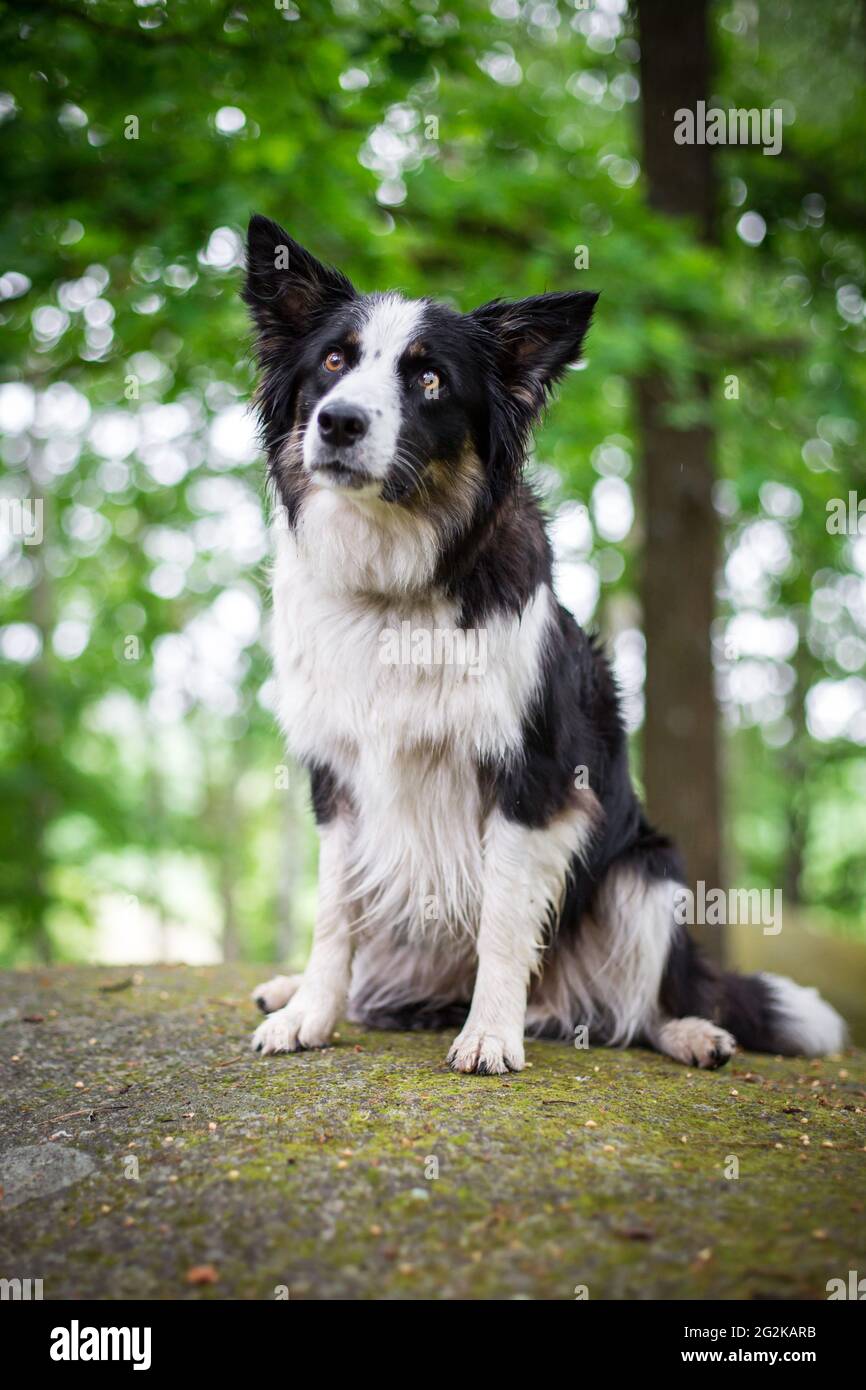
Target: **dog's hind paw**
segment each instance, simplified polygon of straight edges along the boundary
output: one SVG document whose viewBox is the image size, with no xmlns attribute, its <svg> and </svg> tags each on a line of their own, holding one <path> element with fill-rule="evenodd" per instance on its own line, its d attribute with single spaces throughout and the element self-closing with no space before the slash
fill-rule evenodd
<svg viewBox="0 0 866 1390">
<path fill-rule="evenodd" d="M 706 1069 L 718 1069 L 726 1064 L 736 1049 L 736 1040 L 730 1033 L 707 1020 L 696 1017 L 686 1017 L 669 1021 L 662 1026 L 655 1041 L 659 1050 L 686 1065 Z"/>
</svg>

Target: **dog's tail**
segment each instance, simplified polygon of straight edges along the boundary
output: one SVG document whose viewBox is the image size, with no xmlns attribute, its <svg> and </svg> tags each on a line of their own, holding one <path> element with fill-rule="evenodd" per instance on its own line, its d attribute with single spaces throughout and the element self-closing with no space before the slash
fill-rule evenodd
<svg viewBox="0 0 866 1390">
<path fill-rule="evenodd" d="M 732 1033 L 741 1047 L 753 1051 L 813 1057 L 840 1051 L 847 1044 L 847 1029 L 843 1018 L 819 994 L 816 989 L 799 986 L 788 978 L 766 973 L 748 976 L 725 972 L 722 978 L 721 1025 Z"/>
</svg>

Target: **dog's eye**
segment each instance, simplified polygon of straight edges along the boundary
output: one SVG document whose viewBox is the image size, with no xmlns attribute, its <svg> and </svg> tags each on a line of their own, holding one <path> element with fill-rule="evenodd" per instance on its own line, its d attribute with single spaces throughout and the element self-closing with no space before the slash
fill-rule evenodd
<svg viewBox="0 0 866 1390">
<path fill-rule="evenodd" d="M 437 397 L 442 385 L 442 379 L 439 373 L 433 370 L 425 370 L 419 378 L 419 383 L 424 390 L 426 396 L 433 398 Z"/>
<path fill-rule="evenodd" d="M 326 369 L 331 372 L 336 372 L 342 369 L 345 363 L 345 359 L 343 353 L 338 350 L 332 350 L 325 358 L 323 364 Z"/>
</svg>

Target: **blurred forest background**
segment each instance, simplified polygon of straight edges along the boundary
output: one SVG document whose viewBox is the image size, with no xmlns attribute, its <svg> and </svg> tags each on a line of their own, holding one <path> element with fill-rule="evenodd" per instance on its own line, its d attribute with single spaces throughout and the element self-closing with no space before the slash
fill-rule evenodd
<svg viewBox="0 0 866 1390">
<path fill-rule="evenodd" d="M 566 379 L 532 463 L 552 516 L 561 599 L 608 640 L 624 695 L 635 764 L 653 815 L 684 838 L 694 879 L 784 890 L 785 932 L 729 940 L 728 952 L 775 966 L 808 938 L 811 961 L 831 961 L 838 997 L 863 980 L 866 899 L 866 528 L 828 529 L 828 502 L 865 494 L 862 430 L 866 377 L 866 10 L 861 0 L 489 0 L 9 0 L 2 6 L 0 108 L 4 202 L 0 248 L 3 348 L 0 568 L 0 961 L 304 959 L 312 919 L 316 854 L 304 776 L 287 762 L 275 727 L 267 648 L 268 504 L 248 405 L 255 380 L 238 288 L 244 226 L 253 209 L 268 214 L 362 286 L 447 297 L 464 310 L 488 298 L 575 287 L 603 291 L 585 365 Z M 675 145 L 673 110 L 701 99 L 711 106 L 782 111 L 783 149 Z"/>
</svg>

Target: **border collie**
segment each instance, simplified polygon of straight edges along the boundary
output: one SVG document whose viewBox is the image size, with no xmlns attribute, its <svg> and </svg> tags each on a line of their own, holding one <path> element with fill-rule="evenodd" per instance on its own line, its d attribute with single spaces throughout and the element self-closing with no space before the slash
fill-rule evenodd
<svg viewBox="0 0 866 1390">
<path fill-rule="evenodd" d="M 254 321 L 261 376 L 257 405 L 277 505 L 273 635 L 280 720 L 292 753 L 308 768 L 320 837 L 319 900 L 312 951 L 305 973 L 261 984 L 252 996 L 268 1016 L 254 1034 L 254 1049 L 265 1054 L 326 1046 L 341 1014 L 372 1028 L 459 1028 L 447 1059 L 458 1072 L 500 1073 L 524 1067 L 524 1036 L 569 1038 L 584 1024 L 594 1042 L 648 1045 L 684 1064 L 712 1069 L 727 1062 L 735 1047 L 815 1055 L 844 1046 L 844 1022 L 815 992 L 774 976 L 741 977 L 711 968 L 674 915 L 674 896 L 685 877 L 676 849 L 648 823 L 629 778 L 626 741 L 614 682 L 605 655 L 553 596 L 550 547 L 540 506 L 522 475 L 529 436 L 553 386 L 579 355 L 597 297 L 591 293 L 548 293 L 512 302 L 494 301 L 465 314 L 433 301 L 358 292 L 343 274 L 320 263 L 274 222 L 257 215 L 250 222 L 244 298 Z"/>
</svg>

